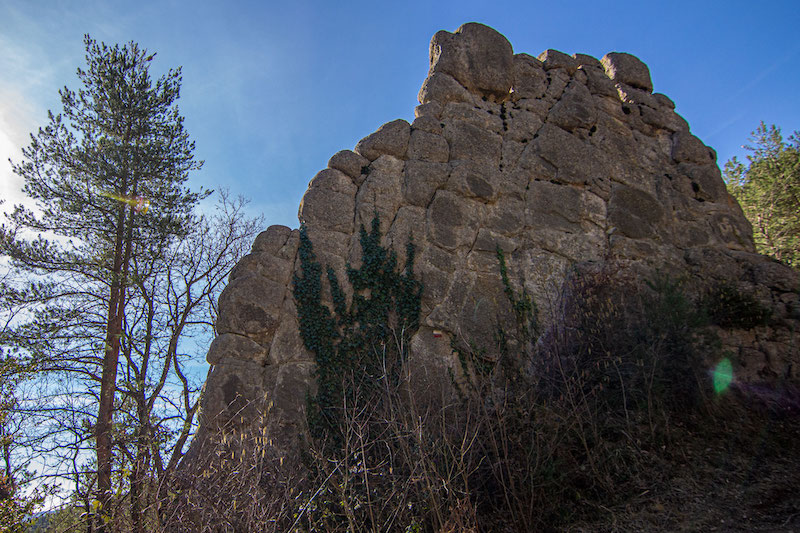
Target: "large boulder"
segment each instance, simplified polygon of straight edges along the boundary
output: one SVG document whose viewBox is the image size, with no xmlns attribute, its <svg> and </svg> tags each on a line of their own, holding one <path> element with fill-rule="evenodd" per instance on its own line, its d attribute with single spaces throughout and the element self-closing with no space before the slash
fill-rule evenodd
<svg viewBox="0 0 800 533">
<path fill-rule="evenodd" d="M 722 182 L 714 151 L 693 135 L 668 96 L 654 94 L 648 67 L 633 55 L 613 52 L 600 59 L 548 49 L 537 57 L 514 53 L 506 38 L 487 26 L 470 22 L 452 33 L 440 31 L 431 39 L 429 76 L 423 83 L 413 125 L 401 120 L 389 122 L 361 140 L 354 150 L 339 151 L 310 183 L 300 205 L 299 218 L 313 244 L 316 260 L 345 280 L 347 267 L 360 262 L 359 230 L 378 214 L 385 245 L 393 248 L 402 262 L 408 241 L 413 238 L 417 251 L 413 272 L 423 285 L 419 331 L 410 339 L 412 372 L 431 387 L 447 387 L 459 361 L 452 351 L 452 341 L 471 340 L 490 352 L 495 318 L 509 315 L 499 271 L 497 249 L 503 250 L 512 287 L 526 290 L 540 305 L 542 324 L 548 327 L 567 277 L 582 266 L 625 265 L 632 272 L 670 272 L 683 277 L 689 287 L 733 286 L 756 299 L 771 312 L 772 321 L 751 332 L 724 327 L 719 336 L 733 357 L 736 375 L 743 380 L 783 376 L 797 378 L 800 363 L 793 336 L 800 328 L 797 272 L 756 254 L 750 225 Z M 226 430 L 266 437 L 277 458 L 296 451 L 296 437 L 304 431 L 306 398 L 314 386 L 314 357 L 301 340 L 291 280 L 300 273 L 299 231 L 274 225 L 256 238 L 252 252 L 237 265 L 220 299 L 216 338 L 208 353 L 210 372 L 203 403 L 200 434 L 190 456 L 196 458 L 207 442 L 225 441 Z M 330 289 L 323 281 L 323 302 L 333 309 Z"/>
<path fill-rule="evenodd" d="M 458 28 L 455 33 L 440 31 L 435 34 L 430 45 L 430 62 L 429 79 L 440 73 L 448 75 L 470 92 L 500 100 L 507 99 L 514 80 L 514 59 L 511 45 L 504 36 L 487 26 L 476 23 L 467 23 Z"/>
</svg>

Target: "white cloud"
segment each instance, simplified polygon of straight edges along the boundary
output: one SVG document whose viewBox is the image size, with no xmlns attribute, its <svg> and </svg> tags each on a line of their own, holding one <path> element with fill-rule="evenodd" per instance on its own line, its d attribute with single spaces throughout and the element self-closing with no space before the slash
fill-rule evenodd
<svg viewBox="0 0 800 533">
<path fill-rule="evenodd" d="M 62 56 L 48 57 L 48 51 L 56 48 L 34 44 L 24 46 L 11 35 L 0 33 L 0 49 L 5 50 L 0 60 L 0 71 L 5 74 L 0 81 L 0 196 L 5 202 L 0 208 L 0 212 L 10 211 L 14 204 L 22 203 L 31 204 L 22 193 L 22 179 L 13 173 L 9 158 L 18 164 L 22 159 L 21 149 L 30 144 L 30 133 L 37 131 L 46 117 L 46 109 L 57 102 L 60 73 L 65 70 Z M 17 11 L 12 11 L 12 18 L 23 28 L 27 28 L 32 34 L 38 34 L 33 23 Z"/>
<path fill-rule="evenodd" d="M 36 127 L 34 116 L 33 107 L 19 92 L 6 88 L 0 87 L 0 198 L 7 200 L 2 209 L 7 210 L 17 203 L 21 203 L 25 198 L 22 192 L 22 179 L 17 175 L 13 173 L 9 158 L 16 162 L 20 162 L 22 158 L 21 149 L 29 144 L 29 135 Z"/>
</svg>

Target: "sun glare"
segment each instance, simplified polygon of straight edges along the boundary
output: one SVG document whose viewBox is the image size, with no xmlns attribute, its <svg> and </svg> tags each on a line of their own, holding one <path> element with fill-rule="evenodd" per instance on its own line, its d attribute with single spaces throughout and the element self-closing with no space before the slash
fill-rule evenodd
<svg viewBox="0 0 800 533">
<path fill-rule="evenodd" d="M 718 394 L 720 394 L 727 390 L 733 380 L 733 372 L 731 363 L 728 358 L 723 358 L 716 366 L 712 372 L 712 379 L 714 391 Z"/>
</svg>

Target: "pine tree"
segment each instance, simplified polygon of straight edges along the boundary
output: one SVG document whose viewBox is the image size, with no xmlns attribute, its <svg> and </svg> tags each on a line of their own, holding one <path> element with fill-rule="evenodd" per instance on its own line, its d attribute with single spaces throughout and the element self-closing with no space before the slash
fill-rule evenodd
<svg viewBox="0 0 800 533">
<path fill-rule="evenodd" d="M 750 163 L 746 166 L 734 158 L 726 163 L 724 173 L 729 192 L 737 199 L 753 227 L 756 246 L 759 252 L 772 256 L 795 268 L 800 268 L 800 136 L 797 132 L 784 141 L 781 130 L 774 125 L 768 127 L 762 122 L 751 138 L 753 144 L 745 147 L 752 153 L 746 157 Z"/>
<path fill-rule="evenodd" d="M 77 70 L 81 88 L 76 91 L 65 88 L 59 91 L 63 108 L 61 114 L 48 113 L 48 124 L 31 137 L 31 144 L 22 151 L 23 161 L 12 165 L 14 172 L 24 178 L 24 192 L 37 203 L 36 211 L 17 206 L 2 229 L 2 251 L 11 257 L 14 268 L 29 274 L 29 294 L 34 294 L 40 304 L 34 319 L 15 330 L 15 339 L 45 369 L 78 372 L 100 384 L 100 391 L 92 393 L 97 403 L 97 418 L 93 425 L 96 451 L 96 484 L 100 531 L 108 528 L 112 487 L 112 428 L 115 392 L 126 305 L 130 288 L 137 282 L 131 267 L 133 257 L 143 264 L 164 254 L 170 243 L 186 234 L 193 221 L 193 208 L 208 192 L 193 193 L 184 186 L 190 172 L 203 164 L 194 159 L 194 143 L 190 141 L 177 106 L 181 83 L 180 67 L 155 80 L 148 72 L 154 55 L 134 43 L 111 47 L 85 36 L 87 68 Z"/>
</svg>

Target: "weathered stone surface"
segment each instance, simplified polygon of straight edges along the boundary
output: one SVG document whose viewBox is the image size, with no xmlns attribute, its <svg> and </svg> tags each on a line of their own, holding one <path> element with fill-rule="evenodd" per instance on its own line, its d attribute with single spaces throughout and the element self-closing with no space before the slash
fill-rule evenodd
<svg viewBox="0 0 800 533">
<path fill-rule="evenodd" d="M 698 165 L 684 163 L 678 166 L 682 173 L 689 178 L 693 196 L 696 200 L 717 202 L 724 201 L 727 197 L 727 190 L 724 184 L 719 167 L 710 164 Z"/>
<path fill-rule="evenodd" d="M 641 120 L 646 124 L 673 132 L 688 132 L 689 128 L 685 120 L 669 108 L 665 106 L 654 109 L 648 106 L 642 106 L 640 109 Z"/>
<path fill-rule="evenodd" d="M 649 107 L 654 109 L 660 106 L 659 105 L 658 101 L 653 95 L 646 91 L 621 83 L 616 83 L 615 87 L 617 90 L 620 100 L 625 103 L 649 106 Z"/>
<path fill-rule="evenodd" d="M 418 206 L 427 207 L 433 197 L 434 192 L 441 187 L 447 182 L 449 171 L 448 165 L 443 163 L 436 163 L 420 161 L 408 161 L 405 166 L 402 189 L 404 198 L 409 204 Z"/>
<path fill-rule="evenodd" d="M 350 150 L 342 150 L 331 157 L 328 163 L 329 168 L 338 170 L 351 178 L 358 185 L 360 185 L 360 178 L 363 173 L 364 167 L 368 166 L 371 161 Z"/>
<path fill-rule="evenodd" d="M 361 140 L 355 147 L 355 152 L 371 161 L 372 161 L 385 154 L 400 158 L 404 157 L 407 149 L 410 135 L 410 125 L 405 120 L 399 119 L 383 125 L 376 132 Z"/>
<path fill-rule="evenodd" d="M 524 233 L 526 226 L 524 219 L 525 215 L 525 203 L 523 199 L 506 196 L 499 198 L 497 202 L 487 207 L 487 217 L 484 223 L 483 227 L 497 234 L 505 236 L 516 236 Z"/>
<path fill-rule="evenodd" d="M 553 69 L 547 72 L 548 86 L 544 97 L 552 101 L 560 99 L 564 90 L 569 83 L 571 79 L 570 75 L 566 69 L 559 68 L 557 69 Z"/>
<path fill-rule="evenodd" d="M 526 226 L 536 228 L 549 228 L 563 231 L 578 232 L 581 228 L 581 194 L 579 190 L 567 185 L 558 185 L 544 181 L 535 181 L 530 185 L 526 208 Z"/>
<path fill-rule="evenodd" d="M 591 93 L 595 95 L 612 97 L 616 98 L 618 94 L 616 87 L 613 81 L 609 79 L 605 72 L 598 69 L 580 67 L 587 77 L 587 86 Z"/>
<path fill-rule="evenodd" d="M 436 115 L 423 115 L 416 118 L 411 125 L 413 134 L 414 131 L 421 131 L 438 135 L 442 135 L 444 126 L 439 117 L 441 113 L 441 108 Z M 409 159 L 414 159 L 413 157 L 409 156 Z"/>
<path fill-rule="evenodd" d="M 313 354 L 309 353 L 305 347 L 299 334 L 299 328 L 296 307 L 293 298 L 288 298 L 284 300 L 282 312 L 282 318 L 268 351 L 268 355 L 267 364 L 279 365 L 290 362 L 305 361 L 313 361 Z"/>
<path fill-rule="evenodd" d="M 227 433 L 241 431 L 261 421 L 260 413 L 264 405 L 264 367 L 260 363 L 233 358 L 225 358 L 211 367 L 206 382 L 199 418 L 199 422 L 203 431 L 211 433 Z"/>
<path fill-rule="evenodd" d="M 597 69 L 602 69 L 604 68 L 601 62 L 596 58 L 592 56 L 585 54 L 576 53 L 572 55 L 579 67 L 583 66 L 587 67 L 591 67 Z"/>
<path fill-rule="evenodd" d="M 584 142 L 560 128 L 546 123 L 540 130 L 532 145 L 534 151 L 538 152 L 541 158 L 553 165 L 556 170 L 556 180 L 568 183 L 585 183 L 594 178 L 609 179 L 610 175 L 602 160 L 595 152 L 594 147 Z"/>
<path fill-rule="evenodd" d="M 559 69 L 563 69 L 570 75 L 574 74 L 578 67 L 578 63 L 576 59 L 562 52 L 552 49 L 548 49 L 540 54 L 538 58 L 543 64 L 544 70 Z"/>
<path fill-rule="evenodd" d="M 289 235 L 286 242 L 278 251 L 275 255 L 278 258 L 294 261 L 296 257 L 296 253 L 299 245 L 299 229 L 293 229 Z"/>
<path fill-rule="evenodd" d="M 249 337 L 261 345 L 268 345 L 271 341 L 279 322 L 282 303 L 287 291 L 287 286 L 256 275 L 247 275 L 235 279 L 230 282 L 222 293 L 219 299 L 219 316 L 217 320 L 217 330 L 218 334 L 233 333 Z"/>
<path fill-rule="evenodd" d="M 216 337 L 212 342 L 206 358 L 209 364 L 214 365 L 220 363 L 223 359 L 228 358 L 245 361 L 253 361 L 262 365 L 266 363 L 267 351 L 265 348 L 246 336 L 230 333 L 224 333 Z"/>
<path fill-rule="evenodd" d="M 515 96 L 519 98 L 542 98 L 547 88 L 547 77 L 542 62 L 535 58 L 526 54 L 516 54 L 513 59 L 514 78 L 513 87 Z"/>
<path fill-rule="evenodd" d="M 503 129 L 503 120 L 499 115 L 501 114 L 499 109 L 484 109 L 476 105 L 460 103 L 448 103 L 445 107 L 441 116 L 441 120 L 446 123 L 451 123 L 455 121 L 465 122 L 484 130 L 490 131 L 499 134 Z"/>
<path fill-rule="evenodd" d="M 478 221 L 480 214 L 477 204 L 464 202 L 461 197 L 452 192 L 439 190 L 436 194 L 428 210 L 427 230 L 429 239 L 438 246 L 447 250 L 453 250 L 459 247 L 470 246 L 476 236 L 478 228 Z"/>
<path fill-rule="evenodd" d="M 332 169 L 327 169 L 320 172 L 311 182 L 308 190 L 301 202 L 298 214 L 299 219 L 306 223 L 323 227 L 330 230 L 345 233 L 352 233 L 353 223 L 352 213 L 355 206 L 355 195 L 357 188 L 350 178 L 342 172 Z"/>
<path fill-rule="evenodd" d="M 663 94 L 659 93 L 654 93 L 653 96 L 656 100 L 660 106 L 666 107 L 673 110 L 675 109 L 675 104 L 670 98 Z"/>
<path fill-rule="evenodd" d="M 278 283 L 285 284 L 290 279 L 293 265 L 292 261 L 277 256 L 269 253 L 253 253 L 243 257 L 237 264 L 232 271 L 230 275 L 230 280 L 234 280 L 240 277 L 252 274 L 256 274 Z"/>
<path fill-rule="evenodd" d="M 256 237 L 252 246 L 252 250 L 255 254 L 261 252 L 274 254 L 278 252 L 282 246 L 286 244 L 292 230 L 286 226 L 278 225 L 272 225 L 262 232 Z"/>
<path fill-rule="evenodd" d="M 409 159 L 414 160 L 446 163 L 449 158 L 449 146 L 446 140 L 440 135 L 421 130 L 412 130 L 408 151 Z"/>
<path fill-rule="evenodd" d="M 546 122 L 557 125 L 563 129 L 571 132 L 579 128 L 590 128 L 596 121 L 597 112 L 590 92 L 584 85 L 573 82 L 565 89 L 562 97 L 551 109 Z"/>
<path fill-rule="evenodd" d="M 514 120 L 508 120 L 505 126 L 504 143 L 504 149 L 509 143 L 509 141 L 518 141 L 522 143 L 526 143 L 532 140 L 543 124 L 543 120 L 535 113 L 525 110 L 512 110 L 508 111 L 508 117 Z"/>
<path fill-rule="evenodd" d="M 700 164 L 707 164 L 714 163 L 716 158 L 714 153 L 709 150 L 698 138 L 687 132 L 677 132 L 673 137 L 673 147 L 672 156 L 675 161 L 680 162 L 686 162 Z"/>
<path fill-rule="evenodd" d="M 443 72 L 435 72 L 426 79 L 418 94 L 418 100 L 421 104 L 425 105 L 433 103 L 444 104 L 448 102 L 472 102 L 473 98 L 472 94 L 450 75 Z"/>
<path fill-rule="evenodd" d="M 513 52 L 510 43 L 500 34 L 487 26 L 475 23 L 467 23 L 458 28 L 454 34 L 444 31 L 437 32 L 431 41 L 430 48 L 430 67 L 429 76 L 441 72 L 450 75 L 463 86 L 473 92 L 502 100 L 508 97 L 513 81 Z"/>
<path fill-rule="evenodd" d="M 538 58 L 514 53 L 506 39 L 489 27 L 468 23 L 455 33 L 439 32 L 431 42 L 431 68 L 420 92 L 413 126 L 402 120 L 390 122 L 359 142 L 355 151 L 339 151 L 310 183 L 298 210 L 318 262 L 346 281 L 346 266 L 361 264 L 358 230 L 378 213 L 385 244 L 393 248 L 402 264 L 411 237 L 417 249 L 413 271 L 424 285 L 419 330 L 410 341 L 411 379 L 419 393 L 441 394 L 460 370 L 450 339 L 486 341 L 493 338 L 495 325 L 509 312 L 498 270 L 496 249 L 503 248 L 512 287 L 527 290 L 539 305 L 541 324 L 550 326 L 568 275 L 610 267 L 640 277 L 659 270 L 679 277 L 699 295 L 722 283 L 739 288 L 773 311 L 770 323 L 748 331 L 719 330 L 722 347 L 733 356 L 738 380 L 770 379 L 788 374 L 797 379 L 799 366 L 795 332 L 800 330 L 800 276 L 788 267 L 756 254 L 750 225 L 723 183 L 714 151 L 693 135 L 668 96 L 654 93 L 648 67 L 630 54 L 610 53 L 601 62 L 591 57 L 548 50 Z M 251 253 L 239 260 L 219 301 L 218 335 L 207 354 L 212 370 L 207 381 L 199 436 L 230 430 L 267 436 L 281 457 L 296 446 L 297 435 L 304 432 L 306 393 L 313 390 L 315 360 L 300 338 L 291 279 L 300 272 L 299 231 L 273 225 L 256 237 Z M 330 286 L 323 280 L 321 299 L 330 305 Z M 201 437 L 192 446 L 194 455 L 207 438 Z M 352 287 L 344 282 L 345 297 L 352 297 Z"/>
<path fill-rule="evenodd" d="M 386 240 L 394 249 L 397 252 L 399 264 L 404 264 L 406 256 L 406 246 L 411 240 L 418 244 L 423 241 L 426 213 L 426 209 L 422 207 L 408 205 L 400 207 L 389 229 L 386 234 Z"/>
<path fill-rule="evenodd" d="M 436 101 L 422 104 L 415 107 L 415 118 L 421 118 L 425 117 L 429 118 L 438 119 L 444 106 L 440 103 Z M 419 127 L 412 124 L 412 128 Z"/>
<path fill-rule="evenodd" d="M 657 200 L 645 192 L 620 184 L 615 184 L 612 189 L 611 198 L 609 202 L 609 225 L 628 237 L 635 239 L 648 239 L 657 237 L 664 216 L 662 208 Z"/>
<path fill-rule="evenodd" d="M 474 198 L 484 202 L 490 202 L 496 199 L 499 191 L 494 183 L 492 172 L 485 167 L 468 162 L 455 163 L 448 180 L 447 188 L 456 192 L 462 197 L 467 198 Z"/>
<path fill-rule="evenodd" d="M 499 163 L 502 138 L 497 134 L 464 121 L 454 121 L 446 124 L 445 129 L 445 136 L 450 148 L 449 160 L 466 160 L 496 167 Z"/>
<path fill-rule="evenodd" d="M 357 195 L 356 218 L 356 229 L 362 224 L 366 227 L 370 226 L 371 221 L 375 214 L 378 214 L 381 220 L 381 226 L 384 233 L 397 211 L 402 202 L 402 189 L 404 162 L 389 155 L 383 155 L 372 163 L 369 174 L 365 180 Z"/>
<path fill-rule="evenodd" d="M 648 92 L 652 92 L 653 88 L 649 70 L 646 64 L 633 55 L 626 53 L 612 52 L 605 55 L 601 60 L 601 62 L 605 68 L 609 78 L 617 82 L 625 84 Z"/>
</svg>

